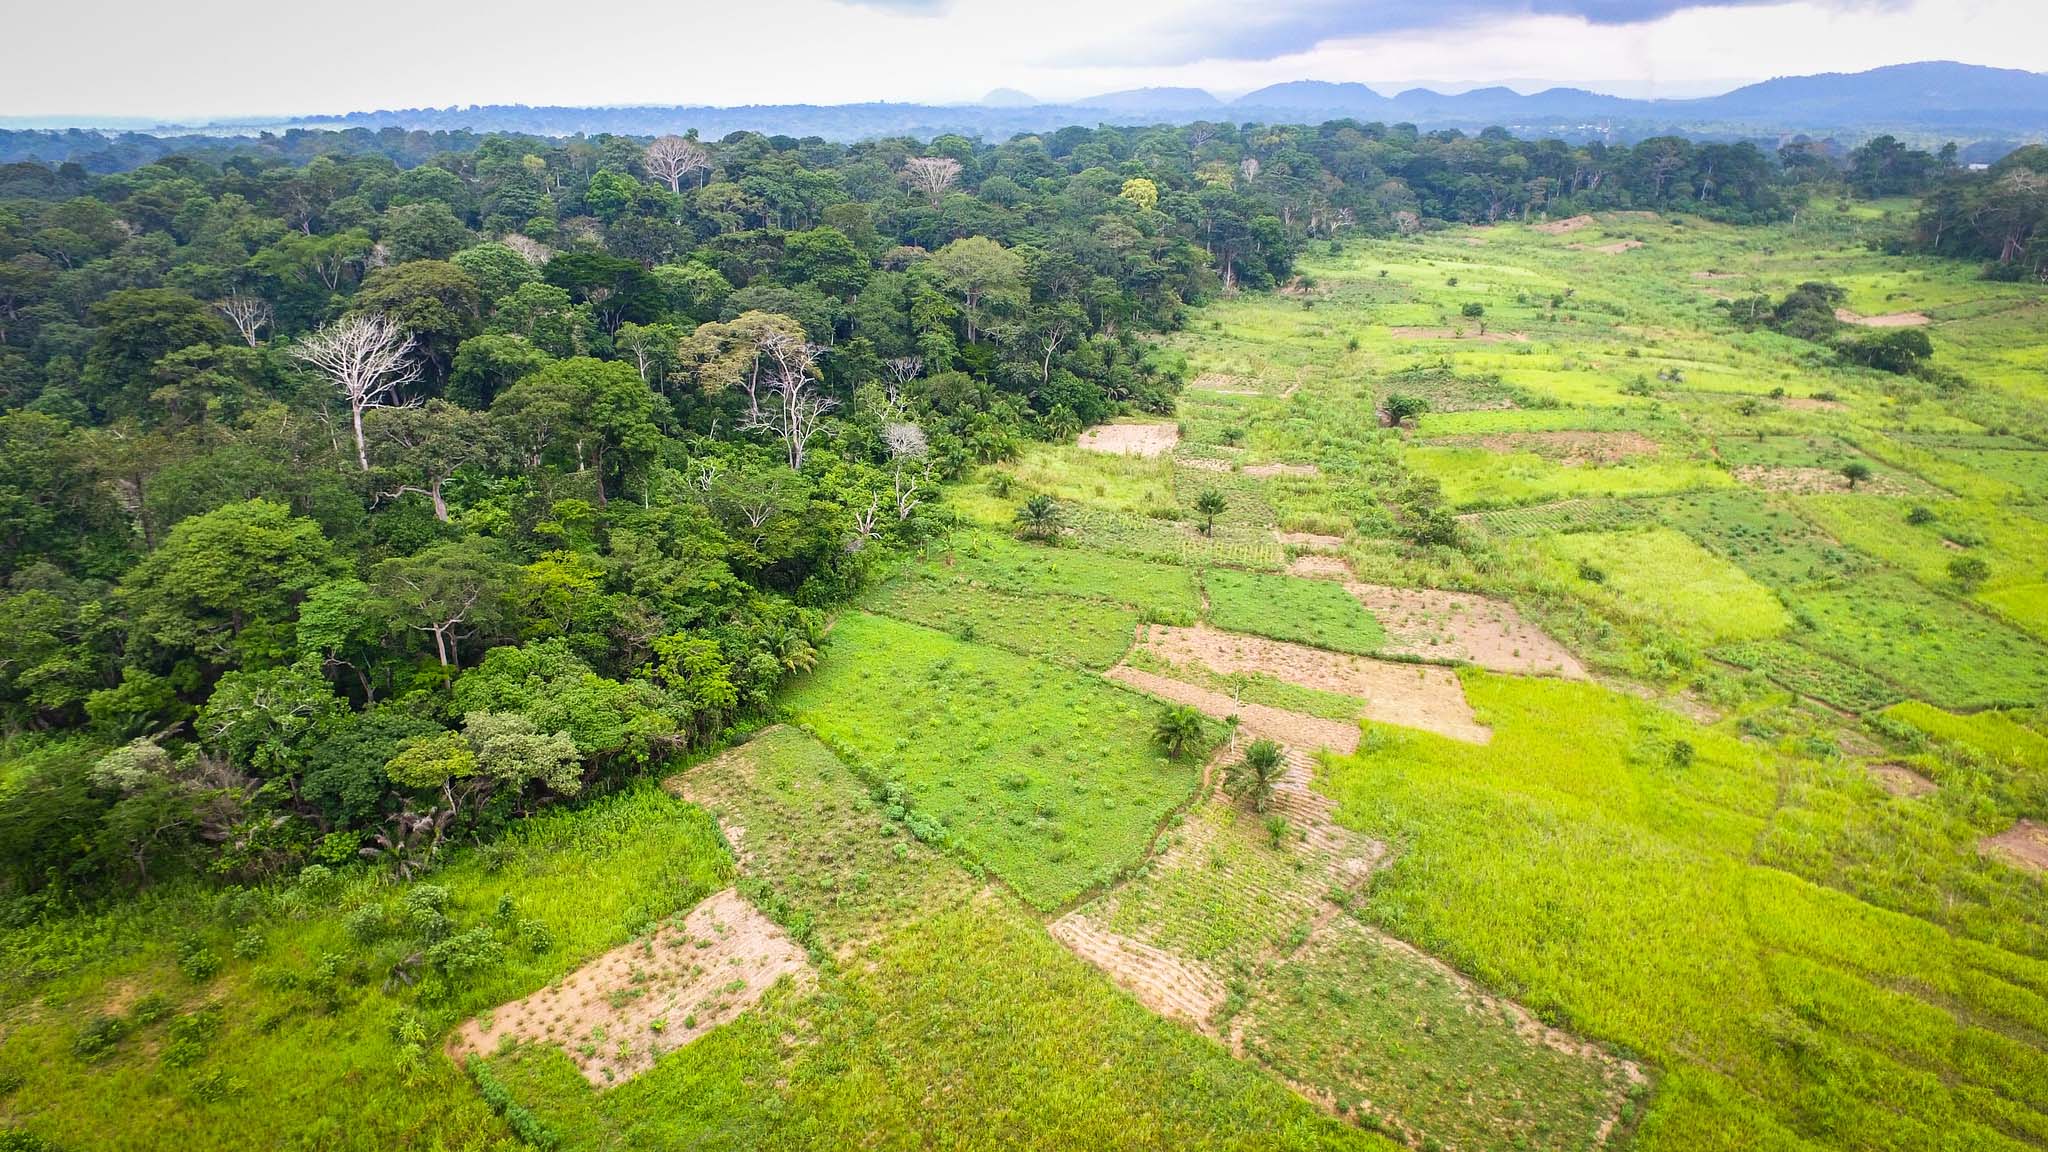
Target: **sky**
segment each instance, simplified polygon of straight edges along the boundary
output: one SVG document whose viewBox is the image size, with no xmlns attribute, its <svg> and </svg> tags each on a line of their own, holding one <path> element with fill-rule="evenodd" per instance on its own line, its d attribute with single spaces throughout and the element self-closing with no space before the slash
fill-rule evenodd
<svg viewBox="0 0 2048 1152">
<path fill-rule="evenodd" d="M 1142 86 L 1197 86 L 1224 96 L 1295 78 L 1363 82 L 1389 94 L 1414 85 L 1456 90 L 1499 82 L 1526 92 L 1558 84 L 1629 96 L 1703 96 L 1766 78 L 1939 58 L 2048 72 L 2043 0 L 995 0 L 617 0 L 587 7 L 550 0 L 352 0 L 340 5 L 255 0 L 23 0 L 1 19 L 0 117 L 119 116 L 179 121 L 495 103 L 532 105 L 967 102 L 1001 86 L 1053 101 Z"/>
</svg>

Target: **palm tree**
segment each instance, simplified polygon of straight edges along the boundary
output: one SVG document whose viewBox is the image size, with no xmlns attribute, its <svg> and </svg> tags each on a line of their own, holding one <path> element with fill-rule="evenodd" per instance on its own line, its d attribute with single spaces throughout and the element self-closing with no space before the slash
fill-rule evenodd
<svg viewBox="0 0 2048 1152">
<path fill-rule="evenodd" d="M 1056 538 L 1060 530 L 1061 515 L 1059 507 L 1050 496 L 1041 493 L 1031 496 L 1015 515 L 1020 534 L 1032 538 L 1044 540 Z"/>
<path fill-rule="evenodd" d="M 1204 517 L 1204 534 L 1212 536 L 1215 519 L 1227 510 L 1226 498 L 1214 488 L 1203 489 L 1195 502 L 1195 510 Z"/>
<path fill-rule="evenodd" d="M 1191 707 L 1180 705 L 1168 705 L 1163 709 L 1155 723 L 1153 737 L 1171 759 L 1180 759 L 1201 744 L 1203 736 L 1203 726 L 1201 714 Z"/>
<path fill-rule="evenodd" d="M 1285 770 L 1281 747 L 1271 739 L 1261 738 L 1248 745 L 1244 755 L 1227 773 L 1232 791 L 1251 801 L 1254 811 L 1264 813 L 1270 803 L 1275 785 Z"/>
</svg>

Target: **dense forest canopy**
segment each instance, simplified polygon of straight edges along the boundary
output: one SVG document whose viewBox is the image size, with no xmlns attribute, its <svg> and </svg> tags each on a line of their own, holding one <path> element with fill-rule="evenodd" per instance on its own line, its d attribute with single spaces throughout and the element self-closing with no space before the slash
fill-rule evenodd
<svg viewBox="0 0 2048 1152">
<path fill-rule="evenodd" d="M 718 740 L 813 659 L 825 609 L 859 587 L 878 553 L 944 529 L 939 481 L 1128 410 L 1167 411 L 1184 370 L 1146 341 L 1214 293 L 1283 285 L 1302 245 L 1477 222 L 1632 207 L 1750 221 L 1785 217 L 1813 192 L 1932 193 L 1922 231 L 1930 248 L 2038 275 L 2046 164 L 2033 148 L 1978 174 L 1880 140 L 1838 165 L 1801 142 L 1778 151 L 1660 137 L 1627 149 L 1342 122 L 1304 126 L 1069 129 L 992 144 L 956 137 L 855 145 L 737 133 L 720 141 L 302 132 L 249 147 L 61 165 L 0 168 L 0 701 L 14 757 L 0 807 L 0 880 L 14 895 L 62 901 L 198 870 L 239 879 L 366 855 L 416 868 L 444 843 Z"/>
</svg>

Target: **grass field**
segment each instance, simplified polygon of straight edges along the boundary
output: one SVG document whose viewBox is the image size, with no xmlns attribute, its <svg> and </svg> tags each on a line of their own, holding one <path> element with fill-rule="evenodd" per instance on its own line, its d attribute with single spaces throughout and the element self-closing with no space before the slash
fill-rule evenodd
<svg viewBox="0 0 2048 1152">
<path fill-rule="evenodd" d="M 787 704 L 788 714 L 876 787 L 897 789 L 896 805 L 920 817 L 908 825 L 921 839 L 954 847 L 1040 908 L 1053 908 L 1137 863 L 1162 818 L 1193 791 L 1193 766 L 1168 762 L 1149 741 L 1153 709 L 1138 697 L 1095 677 L 932 630 L 877 616 L 851 613 L 841 616 L 829 639 L 826 660 L 793 690 Z"/>
<path fill-rule="evenodd" d="M 410 883 L 361 864 L 251 892 L 177 888 L 116 909 L 0 929 L 0 1119 L 68 1148 L 1337 1148 L 1512 1152 L 1594 1146 L 1652 1152 L 1988 1152 L 2048 1147 L 2048 880 L 1985 845 L 2048 813 L 2048 401 L 2039 286 L 1986 282 L 1972 267 L 1884 253 L 1913 206 L 1819 201 L 1768 229 L 1626 212 L 1559 234 L 1519 223 L 1310 245 L 1288 294 L 1240 292 L 1201 306 L 1165 342 L 1198 376 L 1177 400 L 1178 447 L 1149 460 L 1036 442 L 945 487 L 935 532 L 914 555 L 889 558 L 778 704 L 786 720 L 669 780 L 544 813 Z M 1367 702 L 1271 674 L 1226 677 L 1131 648 L 1145 623 L 1210 626 L 1348 653 L 1376 652 L 1387 632 L 1345 589 L 1340 558 L 1359 580 L 1496 597 L 1571 650 L 1590 680 L 1456 671 L 1487 745 L 1367 722 L 1356 754 L 1313 761 L 1319 830 L 1374 844 L 1368 874 L 1333 883 L 1297 805 L 1272 823 L 1245 800 L 1197 797 L 1238 763 L 1213 722 L 1178 761 L 1152 739 L 1163 706 L 1099 675 L 1119 662 L 1319 724 L 1355 721 Z M 442 1045 L 463 1020 L 556 983 L 731 885 L 802 946 L 814 971 L 626 1081 L 595 1089 L 561 1048 L 526 1043 L 458 1068 Z M 1817 344 L 1735 326 L 1716 298 L 1836 282 L 1859 312 L 1925 311 L 1940 385 L 1846 366 Z M 1084 917 L 1212 975 L 1214 1015 L 1170 1019 L 1055 928 Z M 1057 501 L 1063 531 L 1045 544 L 1013 536 L 1017 508 L 1037 493 Z M 1620 1108 L 1587 1053 L 1643 1069 Z M 1392 395 L 1428 405 L 1408 426 L 1381 421 Z M 1207 535 L 1195 502 L 1211 488 L 1226 508 Z M 1416 541 L 1425 505 L 1451 526 Z"/>
</svg>

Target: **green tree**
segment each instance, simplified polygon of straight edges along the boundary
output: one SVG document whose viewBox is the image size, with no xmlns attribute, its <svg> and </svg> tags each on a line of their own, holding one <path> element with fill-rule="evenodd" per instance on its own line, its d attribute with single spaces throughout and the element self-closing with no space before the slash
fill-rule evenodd
<svg viewBox="0 0 2048 1152">
<path fill-rule="evenodd" d="M 488 416 L 436 398 L 422 405 L 376 409 L 368 414 L 368 434 L 374 446 L 372 457 L 381 474 L 393 483 L 381 495 L 389 498 L 412 492 L 427 496 L 440 523 L 450 519 L 444 492 L 445 483 L 461 468 L 490 461 L 498 452 L 495 433 Z"/>
<path fill-rule="evenodd" d="M 1028 538 L 1043 540 L 1056 540 L 1061 530 L 1062 516 L 1060 508 L 1050 496 L 1041 493 L 1032 495 L 1018 510 L 1015 517 L 1019 533 Z"/>
<path fill-rule="evenodd" d="M 1872 471 L 1868 464 L 1861 460 L 1851 460 L 1841 466 L 1840 472 L 1847 482 L 1850 489 L 1855 490 L 1859 484 L 1871 478 Z"/>
<path fill-rule="evenodd" d="M 1205 535 L 1213 536 L 1215 519 L 1227 510 L 1227 502 L 1222 493 L 1213 488 L 1205 488 L 1198 496 L 1195 502 L 1195 509 L 1204 518 L 1203 529 Z"/>
<path fill-rule="evenodd" d="M 1951 579 L 1966 592 L 1976 590 L 1991 576 L 1990 565 L 1981 556 L 1955 556 L 1948 562 L 1947 569 Z"/>
<path fill-rule="evenodd" d="M 124 576 L 119 595 L 131 614 L 130 647 L 174 659 L 190 653 L 219 666 L 278 662 L 288 653 L 293 612 L 306 593 L 331 575 L 336 567 L 325 536 L 314 521 L 293 516 L 285 506 L 261 500 L 229 505 L 180 522 L 163 545 Z"/>
<path fill-rule="evenodd" d="M 966 341 L 975 342 L 990 309 L 1012 305 L 1020 301 L 1024 291 L 1025 264 L 1021 256 L 986 236 L 969 236 L 949 243 L 932 255 L 925 266 L 940 288 L 962 301 Z"/>
<path fill-rule="evenodd" d="M 452 683 L 452 670 L 461 666 L 460 647 L 463 641 L 478 635 L 490 635 L 504 623 L 507 598 L 517 581 L 517 569 L 502 557 L 499 544 L 487 538 L 473 536 L 437 544 L 411 556 L 390 558 L 376 565 L 372 576 L 378 592 L 393 608 L 392 619 L 403 627 L 430 635 L 445 684 Z"/>
<path fill-rule="evenodd" d="M 413 336 L 435 382 L 446 381 L 460 343 L 481 331 L 481 295 L 475 281 L 457 265 L 438 260 L 419 260 L 371 271 L 354 300 L 355 310 L 380 312 L 397 322 Z"/>
<path fill-rule="evenodd" d="M 92 306 L 89 315 L 96 329 L 82 376 L 85 400 L 98 414 L 146 417 L 151 414 L 150 396 L 155 387 L 153 372 L 159 360 L 171 352 L 191 346 L 227 343 L 229 333 L 210 307 L 184 292 L 166 288 L 118 290 Z"/>
<path fill-rule="evenodd" d="M 1197 750 L 1204 740 L 1204 726 L 1201 714 L 1193 708 L 1182 705 L 1166 705 L 1155 720 L 1152 738 L 1170 758 L 1178 760 Z"/>
<path fill-rule="evenodd" d="M 1229 788 L 1239 799 L 1249 801 L 1255 812 L 1265 814 L 1270 804 L 1275 786 L 1286 770 L 1281 747 L 1271 739 L 1260 738 L 1247 745 L 1243 756 L 1228 769 Z"/>
</svg>

